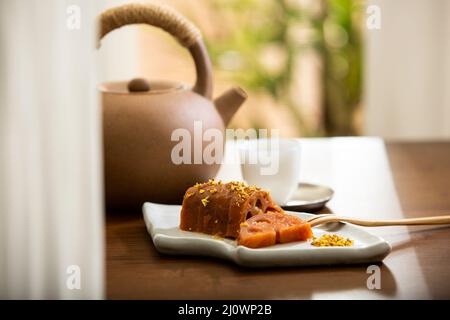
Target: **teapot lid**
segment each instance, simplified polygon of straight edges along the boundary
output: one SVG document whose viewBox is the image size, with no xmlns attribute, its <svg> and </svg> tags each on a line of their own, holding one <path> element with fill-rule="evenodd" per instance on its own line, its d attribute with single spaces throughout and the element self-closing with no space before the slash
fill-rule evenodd
<svg viewBox="0 0 450 320">
<path fill-rule="evenodd" d="M 145 79 L 141 78 L 136 78 L 129 81 L 120 81 L 108 82 L 104 83 L 99 86 L 99 90 L 103 92 L 118 94 L 156 94 L 169 93 L 182 90 L 186 90 L 187 86 L 182 83 L 170 81 L 149 81 Z"/>
</svg>

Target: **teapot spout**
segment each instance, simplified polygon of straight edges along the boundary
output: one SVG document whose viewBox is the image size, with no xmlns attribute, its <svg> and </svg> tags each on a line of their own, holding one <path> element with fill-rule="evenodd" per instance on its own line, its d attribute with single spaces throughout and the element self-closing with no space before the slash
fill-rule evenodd
<svg viewBox="0 0 450 320">
<path fill-rule="evenodd" d="M 245 91 L 239 87 L 233 87 L 224 92 L 223 94 L 214 100 L 215 105 L 218 111 L 222 118 L 225 125 L 229 125 L 228 124 L 233 116 L 242 104 L 247 98 L 247 95 Z"/>
</svg>

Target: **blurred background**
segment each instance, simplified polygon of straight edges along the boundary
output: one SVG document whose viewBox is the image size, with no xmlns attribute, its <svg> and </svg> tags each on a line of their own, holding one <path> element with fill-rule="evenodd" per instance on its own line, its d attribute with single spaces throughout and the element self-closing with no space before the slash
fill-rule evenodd
<svg viewBox="0 0 450 320">
<path fill-rule="evenodd" d="M 156 2 L 171 5 L 193 20 L 202 31 L 214 65 L 215 95 L 219 94 L 231 84 L 239 84 L 249 93 L 249 100 L 234 118 L 231 127 L 279 128 L 283 137 L 303 136 L 307 137 L 318 136 L 374 135 L 392 139 L 442 139 L 450 137 L 450 59 L 450 3 L 445 0 L 400 0 L 396 1 L 332 0 L 199 0 L 193 1 L 165 0 Z M 147 26 L 132 26 L 106 37 L 100 56 L 104 64 L 103 80 L 132 78 L 138 75 L 149 78 L 163 78 L 193 83 L 194 71 L 189 54 L 164 32 Z M 368 29 L 367 24 L 372 12 L 366 10 L 372 4 L 380 9 L 380 29 Z M 111 1 L 116 4 L 125 3 L 130 1 Z"/>
</svg>

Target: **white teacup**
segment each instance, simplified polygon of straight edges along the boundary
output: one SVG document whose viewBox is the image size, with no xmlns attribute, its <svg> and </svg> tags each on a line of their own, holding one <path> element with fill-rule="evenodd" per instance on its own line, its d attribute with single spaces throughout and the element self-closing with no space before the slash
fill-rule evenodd
<svg viewBox="0 0 450 320">
<path fill-rule="evenodd" d="M 288 201 L 298 186 L 300 163 L 300 145 L 298 140 L 292 139 L 256 139 L 243 141 L 239 145 L 239 152 L 242 174 L 245 181 L 249 184 L 258 186 L 270 192 L 273 199 L 277 204 L 282 205 Z"/>
</svg>

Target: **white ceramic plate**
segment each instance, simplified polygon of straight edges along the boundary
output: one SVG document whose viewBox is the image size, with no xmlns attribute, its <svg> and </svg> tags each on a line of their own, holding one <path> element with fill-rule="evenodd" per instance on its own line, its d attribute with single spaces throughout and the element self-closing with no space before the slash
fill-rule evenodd
<svg viewBox="0 0 450 320">
<path fill-rule="evenodd" d="M 237 245 L 236 241 L 228 239 L 219 239 L 212 236 L 194 232 L 183 231 L 179 229 L 179 222 L 181 206 L 177 205 L 166 205 L 150 203 L 145 203 L 143 207 L 144 220 L 150 235 L 157 250 L 162 253 L 176 255 L 193 255 L 210 256 L 230 260 L 241 266 L 252 267 L 305 266 L 368 263 L 381 261 L 391 250 L 391 246 L 383 239 L 353 225 L 344 223 L 333 224 L 325 228 L 314 228 L 313 233 L 317 237 L 325 233 L 335 233 L 354 240 L 354 247 L 314 247 L 308 242 L 297 242 L 286 244 L 280 244 L 266 248 L 252 249 Z M 292 212 L 286 211 L 290 214 L 306 219 L 313 215 L 305 213 Z"/>
</svg>

